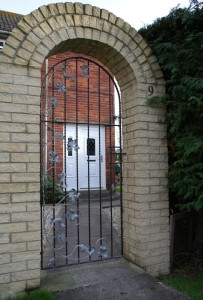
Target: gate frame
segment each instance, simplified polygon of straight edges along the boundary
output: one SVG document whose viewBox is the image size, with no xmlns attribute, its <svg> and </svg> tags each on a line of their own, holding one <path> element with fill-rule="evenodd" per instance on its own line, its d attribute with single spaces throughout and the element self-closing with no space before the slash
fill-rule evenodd
<svg viewBox="0 0 203 300">
<path fill-rule="evenodd" d="M 43 68 L 49 70 L 42 76 L 41 95 L 41 105 L 40 128 L 41 135 L 40 144 L 41 149 L 40 153 L 41 160 L 40 164 L 41 168 L 41 232 L 42 236 L 41 245 L 41 269 L 44 270 L 50 268 L 70 266 L 76 264 L 88 263 L 110 259 L 121 258 L 123 254 L 122 201 L 122 154 L 121 121 L 121 99 L 118 86 L 110 72 L 98 62 L 86 56 L 73 55 L 72 53 L 65 52 L 62 59 L 53 64 L 49 68 L 47 61 L 47 66 Z M 74 152 L 76 157 L 81 148 L 79 137 L 81 126 L 86 126 L 85 130 L 87 135 L 91 135 L 91 127 L 97 126 L 98 136 L 97 151 L 98 157 L 103 145 L 105 149 L 105 159 L 101 162 L 98 158 L 98 164 L 99 178 L 101 175 L 101 165 L 102 163 L 105 174 L 105 189 L 101 182 L 98 183 L 97 188 L 93 187 L 93 191 L 98 190 L 97 198 L 99 213 L 99 223 L 94 223 L 90 221 L 92 217 L 91 208 L 91 202 L 94 201 L 95 194 L 91 195 L 92 187 L 88 178 L 88 185 L 84 189 L 80 185 L 80 169 L 81 157 L 75 158 L 76 178 L 76 186 L 70 186 L 67 177 L 62 184 L 58 178 L 62 173 L 66 174 L 68 169 L 66 165 L 68 150 L 63 150 L 68 147 L 67 141 L 67 137 L 73 134 L 68 132 L 67 126 L 74 126 L 75 136 L 77 133 L 76 147 L 71 145 L 71 150 Z M 111 186 L 115 184 L 115 172 L 116 148 L 118 149 L 121 156 L 120 162 L 121 164 L 119 177 L 120 179 L 120 191 L 116 197 L 119 201 L 119 209 L 118 213 L 120 217 L 119 225 L 120 236 L 113 227 L 113 217 L 112 212 L 114 196 L 114 191 Z M 60 198 L 53 202 L 53 206 L 48 209 L 50 213 L 46 212 L 46 200 L 45 191 L 43 187 L 43 177 L 50 175 L 54 182 L 62 188 L 64 193 Z M 70 247 L 71 241 L 60 246 L 59 250 L 54 251 L 57 246 L 57 237 L 63 233 L 65 237 L 71 240 L 71 230 L 68 216 L 72 208 L 79 218 L 71 221 L 75 223 L 76 229 L 72 237 L 77 236 L 78 243 Z M 84 213 L 80 215 L 81 199 L 85 190 L 87 193 L 86 200 L 88 227 L 86 234 L 81 237 L 80 228 L 83 223 Z M 103 221 L 102 202 L 109 203 L 110 217 L 106 224 L 109 224 L 109 229 L 110 239 L 103 232 L 104 221 Z M 96 244 L 92 241 L 96 238 L 92 236 L 91 232 L 95 228 L 99 228 Z M 81 68 L 78 63 L 88 67 L 88 71 L 82 75 L 83 71 L 79 75 L 78 72 Z M 45 224 L 52 224 L 53 233 L 46 234 Z M 53 219 L 61 218 L 67 221 L 63 221 L 64 233 L 61 227 L 61 222 L 52 223 Z M 75 107 L 68 117 L 70 106 L 67 102 L 69 98 Z M 86 89 L 79 87 L 80 80 L 86 81 Z M 119 138 L 119 144 L 116 145 L 115 131 L 116 127 Z M 79 94 L 85 90 L 86 94 L 86 110 L 84 98 Z M 45 253 L 51 249 L 52 257 L 48 259 Z M 51 157 L 49 155 L 50 150 L 54 152 L 57 158 Z M 83 242 L 84 237 L 89 238 L 89 244 Z M 75 191 L 75 199 L 71 196 L 73 188 Z M 48 139 L 48 126 L 52 131 Z M 61 128 L 54 129 L 56 124 L 61 125 Z M 83 104 L 82 109 L 83 117 L 81 114 L 80 104 Z M 72 259 L 72 255 L 77 254 L 78 256 Z M 74 81 L 75 87 L 69 84 Z M 115 115 L 115 105 L 118 114 Z M 63 84 L 58 88 L 57 83 Z M 99 106 L 93 109 L 90 106 Z M 95 84 L 92 88 L 92 80 Z M 87 176 L 90 177 L 90 169 Z M 102 191 L 106 192 L 102 197 Z M 90 97 L 92 91 L 94 96 Z M 59 216 L 56 210 L 60 211 Z M 56 101 L 54 106 L 52 101 Z M 43 246 L 44 240 L 47 241 Z M 44 262 L 46 256 L 46 265 Z M 64 183 L 68 184 L 64 187 Z M 118 118 L 117 123 L 115 118 Z M 74 118 L 72 114 L 74 111 Z"/>
<path fill-rule="evenodd" d="M 169 273 L 169 209 L 167 182 L 167 170 L 168 166 L 165 115 L 165 107 L 147 107 L 147 100 L 152 95 L 163 95 L 165 91 L 163 75 L 155 57 L 146 43 L 136 30 L 127 23 L 106 10 L 86 4 L 76 3 L 58 3 L 42 6 L 23 18 L 12 32 L 6 43 L 0 56 L 1 130 L 1 187 L 1 230 L 2 244 L 0 249 L 2 262 L 0 280 L 1 285 L 0 290 L 2 297 L 14 293 L 39 286 L 40 282 L 40 208 L 39 143 L 41 68 L 43 62 L 49 55 L 68 50 L 90 56 L 102 62 L 114 75 L 121 89 L 123 138 L 125 156 L 123 162 L 124 248 L 124 256 L 153 275 Z"/>
</svg>

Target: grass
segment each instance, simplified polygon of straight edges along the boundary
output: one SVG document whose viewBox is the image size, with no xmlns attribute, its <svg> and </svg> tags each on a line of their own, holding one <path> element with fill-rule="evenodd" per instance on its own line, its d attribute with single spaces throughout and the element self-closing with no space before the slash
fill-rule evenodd
<svg viewBox="0 0 203 300">
<path fill-rule="evenodd" d="M 116 185 L 116 191 L 117 193 L 121 192 L 122 189 L 120 185 Z"/>
<path fill-rule="evenodd" d="M 42 290 L 38 289 L 40 290 L 35 290 L 29 293 L 22 295 L 18 295 L 14 297 L 9 298 L 8 300 L 54 300 L 54 297 L 52 293 L 46 290 Z"/>
<path fill-rule="evenodd" d="M 164 283 L 174 288 L 184 294 L 192 298 L 192 300 L 202 300 L 203 298 L 203 273 L 198 273 L 200 274 L 193 275 L 177 274 L 173 274 L 165 276 L 160 276 L 159 279 Z"/>
</svg>

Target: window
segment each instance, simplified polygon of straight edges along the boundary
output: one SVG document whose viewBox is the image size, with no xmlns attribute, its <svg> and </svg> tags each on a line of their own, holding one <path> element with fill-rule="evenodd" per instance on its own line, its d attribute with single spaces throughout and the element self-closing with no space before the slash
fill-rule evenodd
<svg viewBox="0 0 203 300">
<path fill-rule="evenodd" d="M 88 138 L 87 141 L 87 155 L 90 156 L 95 156 L 95 139 L 92 138 Z"/>
<path fill-rule="evenodd" d="M 69 137 L 68 140 L 67 149 L 68 147 L 68 156 L 72 156 L 73 142 L 73 141 L 72 137 Z"/>
</svg>

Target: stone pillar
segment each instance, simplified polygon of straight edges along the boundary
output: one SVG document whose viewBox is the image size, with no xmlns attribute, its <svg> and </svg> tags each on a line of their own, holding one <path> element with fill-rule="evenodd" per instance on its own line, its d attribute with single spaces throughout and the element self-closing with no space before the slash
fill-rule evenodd
<svg viewBox="0 0 203 300">
<path fill-rule="evenodd" d="M 28 76 L 28 70 L 24 67 L 7 64 L 0 64 L 1 81 L 0 90 L 1 103 L 0 108 L 0 168 L 1 172 L 0 179 L 0 272 L 0 295 L 6 296 L 15 292 L 33 288 L 39 286 L 40 282 L 40 190 L 39 180 L 40 168 L 39 145 L 39 123 L 40 101 L 39 97 L 40 91 L 40 72 L 33 71 L 32 76 Z"/>
<path fill-rule="evenodd" d="M 124 213 L 124 254 L 126 258 L 140 266 L 152 275 L 156 275 L 169 272 L 169 210 L 167 182 L 166 176 L 167 160 L 167 147 L 165 117 L 165 108 L 154 108 L 146 105 L 146 93 L 140 90 L 138 84 L 138 88 L 131 87 L 124 91 L 122 95 L 123 107 L 123 113 L 124 159 L 124 180 L 123 185 Z"/>
</svg>

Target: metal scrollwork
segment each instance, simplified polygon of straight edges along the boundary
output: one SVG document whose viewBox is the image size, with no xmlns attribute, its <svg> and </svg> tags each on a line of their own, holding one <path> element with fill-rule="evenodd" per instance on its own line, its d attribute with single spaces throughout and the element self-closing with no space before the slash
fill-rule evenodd
<svg viewBox="0 0 203 300">
<path fill-rule="evenodd" d="M 96 260 L 108 259 L 110 250 L 113 258 L 113 219 L 111 215 L 111 242 L 103 227 L 102 218 L 103 200 L 101 190 L 106 188 L 105 184 L 96 185 L 96 189 L 100 186 L 100 206 L 95 205 L 90 207 L 90 202 L 94 201 L 93 197 L 95 186 L 92 182 L 93 169 L 98 168 L 101 177 L 102 162 L 107 165 L 105 159 L 108 154 L 102 154 L 98 156 L 99 166 L 90 162 L 94 152 L 86 154 L 84 172 L 80 174 L 78 170 L 80 165 L 81 153 L 94 146 L 100 149 L 103 142 L 102 130 L 107 121 L 102 121 L 104 108 L 99 107 L 105 97 L 105 108 L 108 101 L 114 108 L 114 95 L 112 75 L 101 66 L 88 58 L 82 57 L 72 58 L 56 63 L 47 73 L 42 84 L 41 105 L 41 155 L 42 161 L 41 178 L 42 240 L 42 267 L 52 267 Z M 121 122 L 120 109 L 115 107 L 115 111 L 109 113 L 111 125 L 116 126 L 117 134 L 121 132 Z M 98 82 L 98 92 L 95 84 L 93 92 L 89 91 L 93 84 L 88 80 L 92 77 L 94 81 L 106 74 L 104 79 L 108 84 L 109 99 L 106 95 L 106 90 L 100 88 L 100 78 Z M 96 143 L 90 143 L 91 136 L 91 127 L 99 127 L 98 147 L 95 140 L 91 139 Z M 91 117 L 95 99 L 98 104 L 98 114 L 101 118 L 98 122 Z M 88 130 L 88 139 L 84 141 L 77 126 L 87 126 Z M 100 222 L 95 227 L 90 217 L 94 214 L 100 214 Z M 88 120 L 86 120 L 86 108 L 81 113 L 79 108 L 84 106 L 88 108 Z M 153 94 L 154 90 L 153 86 L 148 86 L 149 95 Z M 82 187 L 82 176 L 89 182 Z M 71 177 L 78 178 L 74 184 Z M 99 100 L 94 97 L 99 93 Z M 88 191 L 88 205 L 86 195 Z M 114 165 L 109 159 L 109 164 Z M 120 103 L 120 97 L 116 101 Z M 111 155 L 114 160 L 115 155 Z M 108 238 L 108 242 L 103 238 Z M 86 175 L 86 166 L 88 166 Z M 79 229 L 83 226 L 83 230 Z"/>
<path fill-rule="evenodd" d="M 75 76 L 70 74 L 67 74 L 64 68 L 62 71 L 63 76 L 67 79 L 71 79 L 73 83 L 75 80 Z"/>
</svg>

